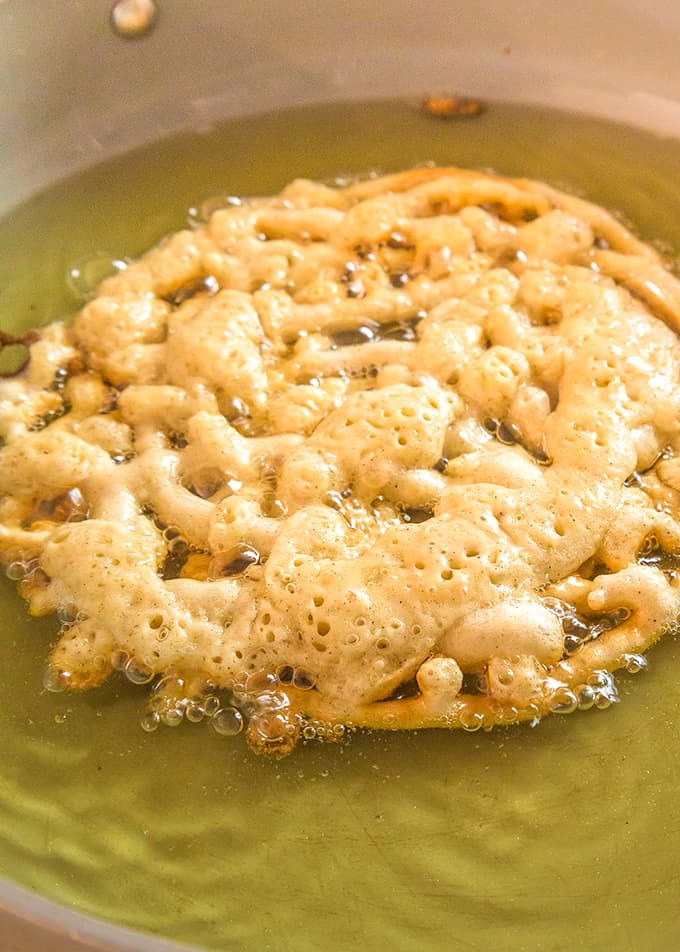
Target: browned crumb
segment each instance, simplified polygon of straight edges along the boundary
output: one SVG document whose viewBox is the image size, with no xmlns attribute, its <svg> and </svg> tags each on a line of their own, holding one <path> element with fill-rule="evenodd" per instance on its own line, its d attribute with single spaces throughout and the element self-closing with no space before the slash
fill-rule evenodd
<svg viewBox="0 0 680 952">
<path fill-rule="evenodd" d="M 486 104 L 483 100 L 454 96 L 426 96 L 421 103 L 421 109 L 429 115 L 438 118 L 448 119 L 453 118 L 473 118 L 482 114 L 486 109 Z"/>
<path fill-rule="evenodd" d="M 76 376 L 85 372 L 86 366 L 84 359 L 80 356 L 76 356 L 69 359 L 66 366 L 66 371 L 69 376 Z"/>
</svg>

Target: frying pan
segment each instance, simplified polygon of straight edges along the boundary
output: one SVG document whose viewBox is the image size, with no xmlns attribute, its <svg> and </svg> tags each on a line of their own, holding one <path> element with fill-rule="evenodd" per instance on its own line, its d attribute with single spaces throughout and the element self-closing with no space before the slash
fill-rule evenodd
<svg viewBox="0 0 680 952">
<path fill-rule="evenodd" d="M 652 671 L 629 689 L 620 710 L 565 719 L 501 736 L 358 737 L 346 750 L 306 751 L 281 765 L 262 764 L 187 735 L 124 740 L 115 733 L 112 706 L 137 709 L 126 693 L 75 707 L 69 770 L 61 759 L 58 731 L 33 734 L 29 714 L 6 702 L 0 729 L 4 734 L 0 826 L 0 946 L 4 952 L 65 952 L 95 950 L 151 952 L 189 947 L 289 950 L 322 948 L 549 949 L 648 947 L 663 952 L 677 947 L 680 829 L 673 805 L 680 773 L 677 723 L 679 646 L 671 640 L 653 651 Z M 680 137 L 679 5 L 631 0 L 487 0 L 416 3 L 308 0 L 161 0 L 152 31 L 133 40 L 111 30 L 112 0 L 0 0 L 0 211 L 9 213 L 30 196 L 80 171 L 186 130 L 209 131 L 216 123 L 309 104 L 399 98 L 416 101 L 426 92 L 462 92 L 492 100 L 553 107 L 624 123 L 656 135 L 667 166 L 675 161 L 672 140 Z M 36 622 L 36 643 L 10 645 L 3 659 L 20 682 L 34 678 L 50 631 Z M 1 605 L 7 633 L 22 631 L 21 607 L 6 587 Z M 34 719 L 60 717 L 54 698 L 41 695 L 37 681 Z M 0 324 L 26 320 L 8 312 L 0 290 Z M 115 762 L 125 763 L 126 787 L 116 789 Z M 86 772 L 98 768 L 108 779 L 94 783 Z M 100 866 L 112 863 L 108 880 Z"/>
</svg>

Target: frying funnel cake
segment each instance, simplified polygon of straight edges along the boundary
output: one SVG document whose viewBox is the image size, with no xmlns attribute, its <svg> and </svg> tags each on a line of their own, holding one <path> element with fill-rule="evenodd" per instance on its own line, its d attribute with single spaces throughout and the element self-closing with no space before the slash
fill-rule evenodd
<svg viewBox="0 0 680 952">
<path fill-rule="evenodd" d="M 57 612 L 63 628 L 49 659 L 48 688 L 81 690 L 98 686 L 118 670 L 152 687 L 144 727 L 207 719 L 224 735 L 245 729 L 251 747 L 265 754 L 286 754 L 301 736 L 339 737 L 347 728 L 487 728 L 616 701 L 614 670 L 644 666 L 643 651 L 677 624 L 680 590 L 676 570 L 680 548 L 680 285 L 657 255 L 604 210 L 539 183 L 451 169 L 425 168 L 337 187 L 299 180 L 271 199 L 226 202 L 205 222 L 173 236 L 106 282 L 70 325 L 52 324 L 31 345 L 28 367 L 0 384 L 0 550 L 34 615 Z"/>
</svg>

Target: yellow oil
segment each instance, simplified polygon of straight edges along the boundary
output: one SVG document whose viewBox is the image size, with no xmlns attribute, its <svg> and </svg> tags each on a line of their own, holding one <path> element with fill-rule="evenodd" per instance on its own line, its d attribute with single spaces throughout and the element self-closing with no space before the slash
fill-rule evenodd
<svg viewBox="0 0 680 952">
<path fill-rule="evenodd" d="M 645 675 L 621 677 L 622 703 L 605 712 L 593 711 L 488 734 L 438 733 L 357 735 L 338 745 L 310 743 L 279 764 L 258 761 L 236 740 L 191 724 L 146 735 L 139 726 L 144 695 L 122 679 L 83 696 L 49 694 L 41 687 L 43 663 L 57 627 L 52 620 L 30 620 L 8 580 L 0 584 L 0 811 L 0 873 L 74 908 L 177 940 L 216 949 L 263 950 L 429 949 L 474 948 L 555 952 L 574 949 L 671 950 L 678 946 L 677 880 L 680 839 L 676 800 L 680 779 L 680 647 L 673 638 L 653 649 Z M 392 101 L 313 107 L 228 122 L 203 133 L 189 132 L 79 174 L 28 201 L 0 223 L 0 329 L 11 332 L 66 315 L 78 305 L 78 282 L 71 272 L 95 276 L 105 263 L 134 256 L 187 221 L 188 209 L 213 195 L 272 193 L 294 176 L 327 177 L 372 170 L 389 171 L 429 161 L 541 178 L 617 210 L 646 240 L 655 241 L 675 260 L 680 254 L 680 142 L 569 114 L 494 103 L 478 118 L 447 121 L 428 117 L 412 102 Z"/>
</svg>

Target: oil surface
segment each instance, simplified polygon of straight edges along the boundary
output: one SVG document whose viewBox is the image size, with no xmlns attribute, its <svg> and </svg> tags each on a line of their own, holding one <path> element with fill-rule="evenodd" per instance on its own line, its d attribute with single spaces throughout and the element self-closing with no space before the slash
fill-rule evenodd
<svg viewBox="0 0 680 952">
<path fill-rule="evenodd" d="M 144 698 L 122 679 L 86 696 L 52 695 L 41 689 L 42 667 L 57 626 L 50 620 L 29 620 L 9 581 L 0 584 L 0 810 L 0 873 L 68 905 L 124 924 L 208 948 L 281 952 L 347 948 L 545 950 L 593 949 L 670 951 L 677 948 L 680 833 L 676 802 L 680 779 L 680 644 L 670 639 L 652 650 L 645 675 L 620 677 L 623 703 L 607 711 L 551 718 L 537 726 L 474 734 L 433 732 L 355 736 L 346 744 L 304 747 L 277 765 L 247 755 L 243 743 L 190 724 L 147 735 L 138 727 Z M 63 181 L 19 208 L 0 225 L 0 328 L 11 331 L 59 317 L 76 307 L 65 277 L 72 267 L 95 257 L 112 260 L 135 256 L 166 233 L 185 224 L 188 208 L 215 194 L 270 194 L 294 176 L 328 177 L 375 168 L 386 172 L 431 160 L 541 178 L 619 211 L 644 239 L 658 242 L 672 258 L 680 255 L 680 143 L 574 115 L 493 104 L 480 118 L 448 121 L 426 117 L 411 103 L 388 102 L 307 108 L 227 123 L 201 134 L 187 133 Z"/>
</svg>

